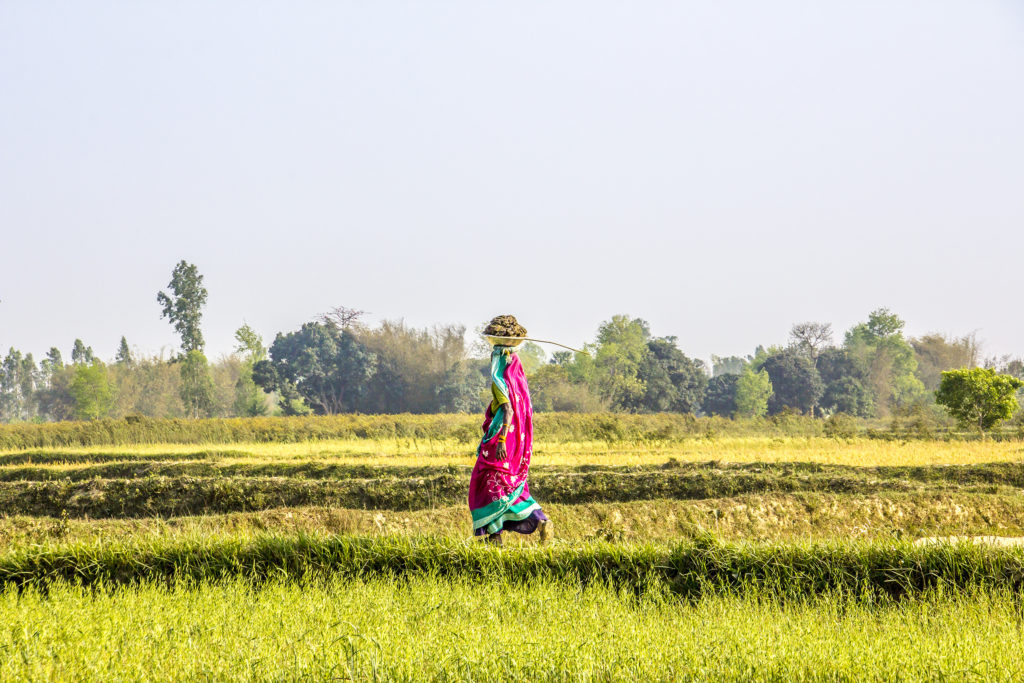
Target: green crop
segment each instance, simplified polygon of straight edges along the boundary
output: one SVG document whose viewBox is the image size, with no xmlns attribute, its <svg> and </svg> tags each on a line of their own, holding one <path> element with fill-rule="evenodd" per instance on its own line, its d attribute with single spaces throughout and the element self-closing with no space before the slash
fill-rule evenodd
<svg viewBox="0 0 1024 683">
<path fill-rule="evenodd" d="M 935 593 L 900 603 L 869 604 L 836 594 L 785 603 L 757 594 L 705 596 L 688 602 L 659 591 L 637 596 L 603 584 L 588 585 L 540 578 L 523 583 L 421 575 L 402 582 L 379 578 L 334 579 L 302 585 L 274 581 L 258 589 L 240 581 L 167 588 L 149 583 L 125 589 L 102 585 L 87 589 L 66 584 L 1 593 L 0 680 L 533 680 L 720 680 L 724 681 L 891 680 L 1019 680 L 1023 672 L 1024 625 L 1018 596 L 997 590 L 951 595 Z"/>
<path fill-rule="evenodd" d="M 538 546 L 499 551 L 476 543 L 427 538 L 299 535 L 238 538 L 137 540 L 125 543 L 79 543 L 21 548 L 0 556 L 0 585 L 43 585 L 60 580 L 92 585 L 221 580 L 240 577 L 258 583 L 280 577 L 302 582 L 312 577 L 388 578 L 401 579 L 429 576 L 526 583 L 540 578 L 610 585 L 639 594 L 654 588 L 690 597 L 711 593 L 755 591 L 790 598 L 838 591 L 869 599 L 914 597 L 934 590 L 961 591 L 983 588 L 1018 590 L 1024 587 L 1024 550 L 986 548 L 967 544 L 915 546 L 902 542 L 759 544 L 727 544 L 706 536 L 671 546 L 606 544 Z"/>
</svg>

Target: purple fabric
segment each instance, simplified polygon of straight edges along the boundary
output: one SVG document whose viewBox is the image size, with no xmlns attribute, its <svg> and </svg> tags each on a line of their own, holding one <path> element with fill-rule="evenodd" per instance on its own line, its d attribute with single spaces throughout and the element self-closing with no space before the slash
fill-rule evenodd
<svg viewBox="0 0 1024 683">
<path fill-rule="evenodd" d="M 497 532 L 499 534 L 505 531 L 513 531 L 522 534 L 531 534 L 538 528 L 540 521 L 546 521 L 549 519 L 543 511 L 538 509 L 533 511 L 530 516 L 522 520 L 517 521 L 509 520 L 505 521 L 502 529 Z M 475 531 L 475 535 L 483 535 L 487 534 L 486 529 L 480 528 Z"/>
</svg>

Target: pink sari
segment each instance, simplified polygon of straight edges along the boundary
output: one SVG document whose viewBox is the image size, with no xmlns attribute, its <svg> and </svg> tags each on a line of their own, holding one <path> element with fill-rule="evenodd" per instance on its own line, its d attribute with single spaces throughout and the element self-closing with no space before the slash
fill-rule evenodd
<svg viewBox="0 0 1024 683">
<path fill-rule="evenodd" d="M 533 532 L 541 521 L 547 519 L 539 505 L 530 495 L 527 482 L 533 442 L 532 407 L 526 377 L 519 359 L 510 347 L 497 346 L 492 350 L 491 365 L 492 394 L 494 398 L 486 411 L 483 426 L 483 437 L 478 447 L 477 460 L 471 476 L 468 500 L 473 519 L 474 533 L 478 535 L 500 533 L 506 529 L 528 534 Z M 512 413 L 511 423 L 506 442 L 507 457 L 502 460 L 497 457 L 498 436 L 510 408 Z"/>
</svg>

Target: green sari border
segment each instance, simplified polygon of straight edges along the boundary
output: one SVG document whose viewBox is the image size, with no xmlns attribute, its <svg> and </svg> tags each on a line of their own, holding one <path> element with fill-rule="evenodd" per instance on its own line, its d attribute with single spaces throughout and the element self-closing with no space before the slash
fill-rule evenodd
<svg viewBox="0 0 1024 683">
<path fill-rule="evenodd" d="M 508 512 L 517 512 L 522 509 L 524 505 L 533 500 L 532 497 L 517 504 L 512 503 L 520 497 L 526 485 L 525 479 L 520 485 L 507 496 L 504 496 L 481 508 L 471 510 L 475 529 L 486 524 L 496 517 Z"/>
<path fill-rule="evenodd" d="M 506 521 L 520 521 L 527 518 L 536 510 L 540 509 L 539 504 L 531 498 L 524 503 L 529 503 L 524 508 L 516 512 L 510 511 L 491 521 L 486 526 L 486 532 L 492 534 L 502 530 L 503 526 Z M 474 525 L 474 531 L 482 527 Z"/>
</svg>

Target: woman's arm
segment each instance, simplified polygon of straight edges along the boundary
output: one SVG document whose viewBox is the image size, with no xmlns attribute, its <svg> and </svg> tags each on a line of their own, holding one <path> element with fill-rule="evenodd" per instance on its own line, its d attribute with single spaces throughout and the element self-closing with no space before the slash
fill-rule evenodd
<svg viewBox="0 0 1024 683">
<path fill-rule="evenodd" d="M 496 450 L 496 457 L 500 460 L 504 460 L 507 456 L 506 441 L 514 413 L 511 402 L 504 404 L 503 419 L 503 423 L 498 435 L 498 442 Z"/>
</svg>

